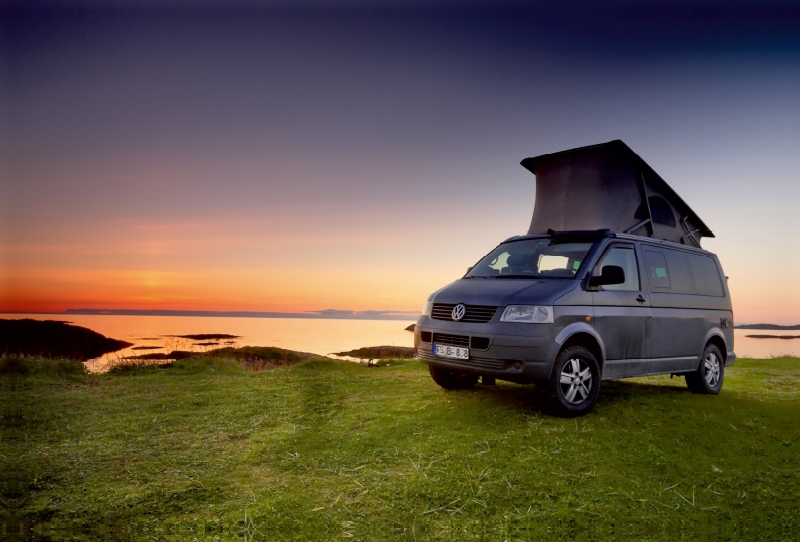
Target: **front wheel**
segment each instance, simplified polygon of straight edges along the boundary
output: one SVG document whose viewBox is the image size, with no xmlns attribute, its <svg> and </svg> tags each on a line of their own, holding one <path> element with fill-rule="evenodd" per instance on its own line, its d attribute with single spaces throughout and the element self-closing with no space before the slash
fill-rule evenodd
<svg viewBox="0 0 800 542">
<path fill-rule="evenodd" d="M 563 417 L 574 417 L 584 415 L 591 411 L 595 404 L 599 393 L 600 383 L 599 363 L 591 351 L 581 346 L 572 346 L 563 350 L 556 359 L 552 375 L 547 387 L 547 394 L 549 405 L 556 415 Z"/>
<path fill-rule="evenodd" d="M 456 390 L 465 389 L 474 386 L 478 381 L 479 376 L 474 374 L 451 370 L 429 364 L 429 372 L 433 380 L 442 387 L 449 390 Z"/>
<path fill-rule="evenodd" d="M 691 373 L 686 374 L 685 377 L 688 389 L 694 393 L 715 395 L 719 393 L 722 387 L 724 376 L 724 362 L 722 356 L 718 347 L 712 344 L 708 344 L 704 350 L 701 363 L 698 369 Z"/>
</svg>

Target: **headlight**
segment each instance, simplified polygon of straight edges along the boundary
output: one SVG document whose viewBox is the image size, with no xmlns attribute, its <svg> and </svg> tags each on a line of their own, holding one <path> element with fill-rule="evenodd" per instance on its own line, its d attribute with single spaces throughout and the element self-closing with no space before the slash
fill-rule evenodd
<svg viewBox="0 0 800 542">
<path fill-rule="evenodd" d="M 509 305 L 505 310 L 500 320 L 506 322 L 531 323 L 553 323 L 553 306 L 547 306 Z"/>
<path fill-rule="evenodd" d="M 431 300 L 427 300 L 429 301 L 426 301 L 422 310 L 422 316 L 426 316 L 430 317 L 432 309 L 432 305 L 433 303 Z"/>
</svg>

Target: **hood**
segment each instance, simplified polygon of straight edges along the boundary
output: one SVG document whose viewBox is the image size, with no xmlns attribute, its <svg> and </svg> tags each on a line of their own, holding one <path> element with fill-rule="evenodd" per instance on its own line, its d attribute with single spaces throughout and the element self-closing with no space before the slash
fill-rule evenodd
<svg viewBox="0 0 800 542">
<path fill-rule="evenodd" d="M 510 304 L 547 305 L 553 305 L 555 300 L 578 286 L 579 280 L 557 279 L 460 279 L 443 288 L 433 295 L 432 301 L 436 303 L 462 303 L 472 305 L 505 306 Z"/>
</svg>

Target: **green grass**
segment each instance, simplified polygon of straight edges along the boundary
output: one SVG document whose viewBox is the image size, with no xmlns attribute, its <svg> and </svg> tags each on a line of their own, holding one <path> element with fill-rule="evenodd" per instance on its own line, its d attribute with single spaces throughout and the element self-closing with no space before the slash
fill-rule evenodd
<svg viewBox="0 0 800 542">
<path fill-rule="evenodd" d="M 419 361 L 397 361 L 391 367 L 369 368 L 343 362 L 312 361 L 262 372 L 246 372 L 227 360 L 178 361 L 171 369 L 152 369 L 116 375 L 86 375 L 67 370 L 51 372 L 40 363 L 25 375 L 0 375 L 3 515 L 7 532 L 31 529 L 43 539 L 292 540 L 416 540 L 797 539 L 800 535 L 800 359 L 741 360 L 728 369 L 722 394 L 713 397 L 690 394 L 681 378 L 657 377 L 604 383 L 596 409 L 584 418 L 565 420 L 544 415 L 534 387 L 505 384 L 451 393 L 436 387 Z"/>
</svg>

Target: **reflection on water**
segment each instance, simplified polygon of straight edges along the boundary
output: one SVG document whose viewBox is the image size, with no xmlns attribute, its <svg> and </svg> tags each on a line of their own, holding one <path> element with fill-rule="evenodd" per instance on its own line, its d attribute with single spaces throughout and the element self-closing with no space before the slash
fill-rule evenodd
<svg viewBox="0 0 800 542">
<path fill-rule="evenodd" d="M 35 315 L 13 314 L 1 318 L 23 318 L 64 320 L 96 331 L 106 336 L 133 343 L 132 347 L 106 355 L 87 363 L 91 370 L 104 370 L 110 362 L 121 358 L 152 353 L 168 353 L 174 350 L 201 352 L 228 346 L 270 346 L 322 355 L 330 355 L 334 352 L 343 352 L 367 346 L 413 346 L 413 334 L 405 329 L 412 322 L 403 320 L 355 320 L 271 318 L 199 317 L 91 315 Z M 757 334 L 782 335 L 798 335 L 797 331 L 767 331 L 735 329 L 735 350 L 737 357 L 766 358 L 785 356 L 800 357 L 800 339 L 752 338 L 746 336 Z M 226 334 L 236 336 L 232 339 L 209 339 L 208 334 Z M 179 337 L 193 334 L 207 334 L 201 339 Z"/>
<path fill-rule="evenodd" d="M 145 355 L 149 353 L 168 353 L 174 350 L 202 352 L 224 347 L 259 346 L 270 346 L 327 356 L 334 352 L 343 352 L 366 346 L 413 346 L 413 333 L 404 330 L 413 321 L 399 320 L 351 320 L 284 318 L 256 318 L 160 316 L 78 315 L 2 314 L 2 318 L 23 318 L 64 320 L 95 331 L 109 337 L 133 343 L 131 347 L 101 357 L 86 363 L 90 370 L 101 371 L 106 369 L 109 363 L 124 357 Z M 208 340 L 207 334 L 228 334 L 239 338 Z M 206 334 L 206 338 L 196 340 L 179 336 Z"/>
</svg>

